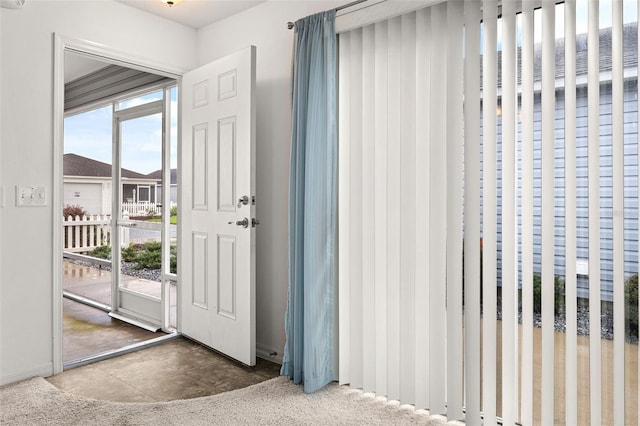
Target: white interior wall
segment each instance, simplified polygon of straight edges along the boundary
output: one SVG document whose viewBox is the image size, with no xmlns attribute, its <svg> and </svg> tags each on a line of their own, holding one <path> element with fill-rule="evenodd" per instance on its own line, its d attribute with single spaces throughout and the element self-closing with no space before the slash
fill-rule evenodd
<svg viewBox="0 0 640 426">
<path fill-rule="evenodd" d="M 28 1 L 24 7 L 16 10 L 0 9 L 0 152 L 0 187 L 4 196 L 0 201 L 0 335 L 0 385 L 34 375 L 48 375 L 52 373 L 52 269 L 54 260 L 52 256 L 52 216 L 51 193 L 53 182 L 52 104 L 53 37 L 54 32 L 73 38 L 99 43 L 109 48 L 157 63 L 187 69 L 195 66 L 196 31 L 113 1 Z M 46 185 L 49 198 L 47 207 L 15 207 L 15 185 Z"/>
<path fill-rule="evenodd" d="M 257 191 L 256 214 L 261 223 L 257 230 L 257 283 L 257 328 L 256 333 L 258 356 L 277 351 L 276 360 L 281 361 L 285 342 L 284 325 L 288 286 L 288 211 L 291 104 L 291 93 L 290 84 L 293 31 L 288 29 L 286 24 L 309 15 L 335 7 L 349 1 L 279 0 L 270 0 L 246 11 L 198 30 L 198 66 L 204 64 L 250 45 L 257 46 L 257 74 L 256 79 L 257 101 Z"/>
<path fill-rule="evenodd" d="M 53 182 L 52 113 L 52 93 L 53 33 L 93 42 L 152 61 L 188 69 L 211 61 L 250 45 L 257 45 L 257 216 L 261 220 L 257 240 L 257 341 L 259 354 L 277 352 L 277 360 L 281 359 L 285 340 L 284 327 L 288 280 L 288 181 L 290 113 L 290 76 L 293 33 L 285 27 L 287 22 L 343 4 L 349 1 L 271 0 L 239 14 L 196 31 L 116 2 L 31 1 L 19 10 L 0 9 L 0 148 L 0 190 L 5 195 L 0 201 L 0 303 L 0 385 L 34 375 L 49 375 L 52 371 L 52 207 L 15 207 L 14 185 L 45 185 L 50 194 Z"/>
</svg>

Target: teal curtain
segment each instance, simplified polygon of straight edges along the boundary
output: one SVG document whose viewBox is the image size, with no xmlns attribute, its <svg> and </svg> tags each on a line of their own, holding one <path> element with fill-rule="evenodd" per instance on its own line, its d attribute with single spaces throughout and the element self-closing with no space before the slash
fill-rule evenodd
<svg viewBox="0 0 640 426">
<path fill-rule="evenodd" d="M 286 375 L 297 384 L 303 383 L 305 393 L 314 392 L 334 380 L 333 349 L 336 215 L 337 211 L 337 112 L 335 11 L 328 11 L 301 19 L 295 23 L 292 82 L 293 86 L 290 173 L 289 232 L 289 283 L 287 308 L 285 322 L 286 342 L 281 374 Z"/>
</svg>

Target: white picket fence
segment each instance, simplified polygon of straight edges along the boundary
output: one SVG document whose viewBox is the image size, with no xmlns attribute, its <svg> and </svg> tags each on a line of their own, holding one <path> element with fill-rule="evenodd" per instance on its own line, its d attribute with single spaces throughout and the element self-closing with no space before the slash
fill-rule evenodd
<svg viewBox="0 0 640 426">
<path fill-rule="evenodd" d="M 124 202 L 121 206 L 123 212 L 127 212 L 131 216 L 151 216 L 160 214 L 161 207 L 159 204 L 148 202 Z"/>
<path fill-rule="evenodd" d="M 125 212 L 125 211 L 131 216 L 156 216 L 161 215 L 162 204 L 158 204 L 149 202 L 123 202 L 122 205 L 122 211 Z M 177 206 L 177 203 L 171 201 L 170 206 L 171 207 Z"/>
<path fill-rule="evenodd" d="M 69 216 L 63 219 L 63 250 L 70 252 L 87 252 L 104 245 L 109 245 L 110 241 L 110 233 L 111 219 L 110 215 L 93 215 L 89 216 Z"/>
</svg>

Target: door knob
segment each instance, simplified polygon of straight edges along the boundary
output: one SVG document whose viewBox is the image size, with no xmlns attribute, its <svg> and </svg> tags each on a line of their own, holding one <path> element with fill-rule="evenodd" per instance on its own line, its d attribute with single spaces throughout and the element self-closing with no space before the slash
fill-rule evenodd
<svg viewBox="0 0 640 426">
<path fill-rule="evenodd" d="M 247 218 L 246 217 L 241 220 L 235 222 L 236 225 L 239 226 L 246 228 L 249 226 L 249 222 Z M 233 220 L 227 223 L 230 224 L 234 224 Z"/>
<path fill-rule="evenodd" d="M 240 197 L 238 201 L 237 207 L 239 208 L 243 205 L 247 205 L 249 203 L 249 199 L 247 195 L 243 195 L 245 196 Z"/>
</svg>

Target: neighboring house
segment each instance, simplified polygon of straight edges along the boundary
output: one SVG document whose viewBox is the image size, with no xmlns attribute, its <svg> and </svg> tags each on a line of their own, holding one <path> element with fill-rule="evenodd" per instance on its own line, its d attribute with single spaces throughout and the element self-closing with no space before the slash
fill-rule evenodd
<svg viewBox="0 0 640 426">
<path fill-rule="evenodd" d="M 112 197 L 112 165 L 72 153 L 64 155 L 63 165 L 64 173 L 64 205 L 78 205 L 85 209 L 88 214 L 110 214 Z M 123 188 L 122 195 L 122 202 L 145 202 L 156 203 L 157 180 L 140 173 L 122 168 L 122 175 Z"/>
<path fill-rule="evenodd" d="M 156 190 L 156 199 L 155 197 L 157 203 L 162 203 L 162 194 L 163 190 L 162 179 L 162 170 L 157 170 L 147 175 L 148 178 L 153 179 L 157 181 Z M 170 201 L 173 203 L 177 203 L 177 169 L 170 169 Z"/>
<path fill-rule="evenodd" d="M 637 23 L 624 25 L 623 35 L 625 80 L 624 89 L 624 183 L 625 213 L 624 242 L 625 276 L 638 272 L 638 231 L 637 152 L 638 148 L 636 118 L 638 109 L 637 98 Z M 611 114 L 612 95 L 611 76 L 612 57 L 611 53 L 612 37 L 611 28 L 602 28 L 600 33 L 600 123 L 601 202 L 601 294 L 604 301 L 613 301 L 613 228 L 612 137 Z M 576 137 L 577 154 L 575 175 L 577 179 L 577 235 L 578 297 L 588 298 L 588 233 L 587 128 L 588 124 L 587 97 L 587 34 L 581 34 L 576 37 L 577 120 Z M 564 240 L 565 231 L 564 210 L 564 98 L 564 62 L 565 48 L 564 39 L 560 38 L 556 40 L 556 85 L 555 190 L 556 195 L 555 224 L 555 274 L 564 278 L 565 273 Z M 535 89 L 534 112 L 534 214 L 533 252 L 534 272 L 540 273 L 542 268 L 541 243 L 542 222 L 541 217 L 541 99 L 540 92 L 541 70 L 540 65 L 541 45 L 535 45 L 536 66 L 534 72 Z M 501 202 L 499 197 L 498 206 L 498 282 L 501 286 Z M 520 180 L 521 166 L 518 161 L 518 211 L 521 205 Z M 518 129 L 517 156 L 521 159 L 521 135 Z M 501 56 L 498 54 L 498 85 L 501 80 Z M 498 131 L 498 158 L 501 158 L 501 131 Z M 501 187 L 501 163 L 498 159 L 498 188 Z M 502 124 L 499 115 L 498 129 Z"/>
</svg>

